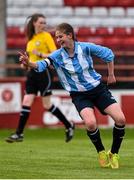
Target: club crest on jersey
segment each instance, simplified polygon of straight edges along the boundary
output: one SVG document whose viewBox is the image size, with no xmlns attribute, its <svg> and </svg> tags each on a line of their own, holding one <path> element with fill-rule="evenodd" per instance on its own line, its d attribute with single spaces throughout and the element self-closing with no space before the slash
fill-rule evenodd
<svg viewBox="0 0 134 180">
<path fill-rule="evenodd" d="M 35 44 L 37 46 L 39 46 L 41 44 L 40 41 L 36 41 Z"/>
</svg>

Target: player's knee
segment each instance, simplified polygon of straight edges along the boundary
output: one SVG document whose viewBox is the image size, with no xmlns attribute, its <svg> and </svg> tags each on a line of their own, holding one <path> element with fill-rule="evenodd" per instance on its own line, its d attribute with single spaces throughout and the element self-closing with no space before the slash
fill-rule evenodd
<svg viewBox="0 0 134 180">
<path fill-rule="evenodd" d="M 86 128 L 90 131 L 94 131 L 96 128 L 96 123 L 93 121 L 88 121 L 90 122 L 86 123 Z"/>
<path fill-rule="evenodd" d="M 126 119 L 124 115 L 119 117 L 118 117 L 115 123 L 118 125 L 122 126 L 126 124 Z"/>
</svg>

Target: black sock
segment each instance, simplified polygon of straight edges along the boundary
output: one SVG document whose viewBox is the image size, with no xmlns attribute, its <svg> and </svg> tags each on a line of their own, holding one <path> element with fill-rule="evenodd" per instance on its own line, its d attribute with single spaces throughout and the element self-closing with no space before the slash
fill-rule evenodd
<svg viewBox="0 0 134 180">
<path fill-rule="evenodd" d="M 22 106 L 22 111 L 21 109 L 20 117 L 17 129 L 16 130 L 17 135 L 18 134 L 22 134 L 24 130 L 25 126 L 30 114 L 30 107 L 26 106 Z"/>
<path fill-rule="evenodd" d="M 111 151 L 113 153 L 117 153 L 118 154 L 121 144 L 125 134 L 125 125 L 120 126 L 115 124 L 114 128 L 113 129 L 113 141 Z"/>
<path fill-rule="evenodd" d="M 54 105 L 52 105 L 52 106 L 48 111 L 52 113 L 54 115 L 64 124 L 66 128 L 70 128 L 71 124 L 66 118 L 62 112 L 61 112 L 59 108 Z"/>
<path fill-rule="evenodd" d="M 98 153 L 99 152 L 103 150 L 105 150 L 105 149 L 102 143 L 100 135 L 99 129 L 95 129 L 97 130 L 90 132 L 92 131 L 87 130 L 87 134 L 91 140 L 95 147 Z"/>
</svg>

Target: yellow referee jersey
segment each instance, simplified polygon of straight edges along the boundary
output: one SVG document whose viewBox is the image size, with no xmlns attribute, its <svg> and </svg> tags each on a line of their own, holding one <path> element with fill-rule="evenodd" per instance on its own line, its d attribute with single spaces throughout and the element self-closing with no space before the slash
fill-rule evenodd
<svg viewBox="0 0 134 180">
<path fill-rule="evenodd" d="M 28 52 L 30 59 L 32 62 L 36 62 L 41 59 L 40 57 L 32 53 L 33 50 L 37 50 L 39 52 L 44 54 L 48 54 L 52 52 L 57 49 L 54 41 L 50 33 L 46 32 L 40 32 L 42 33 L 35 34 L 31 40 L 27 43 L 26 51 Z"/>
</svg>

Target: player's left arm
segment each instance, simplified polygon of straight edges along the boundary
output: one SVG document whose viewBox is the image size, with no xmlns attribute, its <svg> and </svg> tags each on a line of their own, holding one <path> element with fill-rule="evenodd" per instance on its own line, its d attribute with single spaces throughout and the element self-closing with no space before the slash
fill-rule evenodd
<svg viewBox="0 0 134 180">
<path fill-rule="evenodd" d="M 111 49 L 110 49 L 106 47 L 94 44 L 90 44 L 90 48 L 91 54 L 92 54 L 98 57 L 103 60 L 103 61 L 107 63 L 108 71 L 108 75 L 107 84 L 111 84 L 116 82 L 116 79 L 114 73 L 114 54 Z"/>
<path fill-rule="evenodd" d="M 114 60 L 114 56 L 115 56 L 113 52 L 110 48 L 99 45 L 98 45 L 91 43 L 89 47 L 91 54 L 101 59 L 105 62 L 108 63 L 106 62 L 110 62 Z"/>
<path fill-rule="evenodd" d="M 107 63 L 108 71 L 108 75 L 107 84 L 109 84 L 116 83 L 116 79 L 114 73 L 114 61 L 111 61 Z"/>
</svg>

